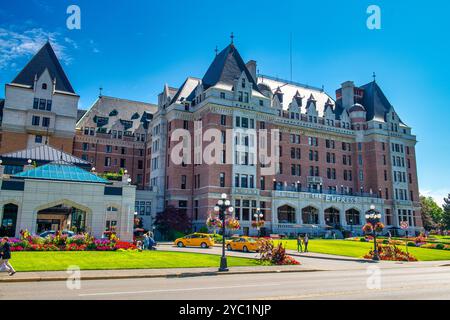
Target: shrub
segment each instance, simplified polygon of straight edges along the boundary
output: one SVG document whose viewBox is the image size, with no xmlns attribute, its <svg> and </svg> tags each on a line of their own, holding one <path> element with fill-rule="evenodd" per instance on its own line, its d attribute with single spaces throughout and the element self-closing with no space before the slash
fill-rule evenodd
<svg viewBox="0 0 450 320">
<path fill-rule="evenodd" d="M 407 241 L 407 246 L 411 247 L 415 247 L 416 246 L 415 242 L 413 242 L 409 241 L 408 243 Z"/>
<path fill-rule="evenodd" d="M 267 263 L 278 265 L 296 265 L 300 264 L 299 262 L 286 254 L 286 251 L 281 242 L 276 246 L 274 244 L 272 240 L 266 239 L 259 239 L 259 246 L 260 262 L 264 264 Z"/>
<path fill-rule="evenodd" d="M 389 240 L 387 239 L 385 239 L 381 242 L 384 244 L 389 244 Z"/>
<path fill-rule="evenodd" d="M 445 247 L 445 245 L 441 243 L 437 243 L 439 244 L 436 244 L 436 249 L 443 250 Z"/>
</svg>

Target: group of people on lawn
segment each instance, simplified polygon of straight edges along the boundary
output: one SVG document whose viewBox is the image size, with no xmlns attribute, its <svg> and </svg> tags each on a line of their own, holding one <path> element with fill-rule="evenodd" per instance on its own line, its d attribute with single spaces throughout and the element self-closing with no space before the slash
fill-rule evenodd
<svg viewBox="0 0 450 320">
<path fill-rule="evenodd" d="M 145 250 L 156 250 L 156 242 L 154 239 L 153 233 L 150 231 L 143 235 L 143 240 L 141 241 L 137 241 L 136 244 L 138 248 L 138 249 Z"/>
<path fill-rule="evenodd" d="M 300 252 L 308 252 L 308 247 L 309 239 L 308 234 L 305 234 L 303 238 L 299 233 L 297 240 L 297 251 Z"/>
</svg>

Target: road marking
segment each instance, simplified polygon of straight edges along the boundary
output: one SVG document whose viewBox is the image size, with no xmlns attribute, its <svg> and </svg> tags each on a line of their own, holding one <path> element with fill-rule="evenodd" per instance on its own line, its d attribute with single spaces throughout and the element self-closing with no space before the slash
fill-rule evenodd
<svg viewBox="0 0 450 320">
<path fill-rule="evenodd" d="M 271 283 L 267 284 L 243 285 L 230 286 L 206 287 L 188 288 L 172 289 L 149 290 L 137 291 L 130 291 L 114 292 L 92 293 L 79 294 L 80 297 L 87 296 L 91 296 L 114 295 L 121 295 L 134 294 L 157 293 L 172 292 L 189 291 L 206 290 L 229 289 L 241 288 L 260 287 L 273 286 L 277 286 L 284 285 L 281 283 Z"/>
</svg>

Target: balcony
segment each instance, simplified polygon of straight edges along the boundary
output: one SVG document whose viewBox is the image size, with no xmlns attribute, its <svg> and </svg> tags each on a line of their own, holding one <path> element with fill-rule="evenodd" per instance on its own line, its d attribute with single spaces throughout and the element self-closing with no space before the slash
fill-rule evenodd
<svg viewBox="0 0 450 320">
<path fill-rule="evenodd" d="M 329 195 L 344 196 L 363 197 L 367 198 L 380 199 L 380 198 L 376 193 L 352 192 L 340 192 L 328 190 L 323 190 L 321 191 L 317 189 L 311 188 L 301 188 L 294 186 L 284 186 L 276 185 L 276 187 L 274 191 L 288 192 L 305 193 L 320 194 Z"/>
</svg>

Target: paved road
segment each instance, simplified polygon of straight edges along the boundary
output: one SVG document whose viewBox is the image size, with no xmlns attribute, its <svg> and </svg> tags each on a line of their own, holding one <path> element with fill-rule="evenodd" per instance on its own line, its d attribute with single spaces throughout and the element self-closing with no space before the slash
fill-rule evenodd
<svg viewBox="0 0 450 320">
<path fill-rule="evenodd" d="M 372 261 L 364 259 L 316 253 L 299 253 L 293 250 L 287 250 L 287 253 L 300 262 L 302 266 L 308 269 L 336 271 L 337 270 L 365 270 L 370 265 L 374 264 Z M 438 261 L 408 262 L 403 262 L 381 261 L 376 263 L 381 269 L 390 268 L 400 268 L 434 266 L 450 265 L 450 260 L 445 261 Z M 179 248 L 170 243 L 162 243 L 158 246 L 158 250 L 165 251 L 191 252 L 198 253 L 215 254 L 220 255 L 222 248 L 218 246 L 206 249 L 199 248 L 197 247 Z M 245 253 L 237 251 L 226 251 L 227 256 L 232 256 L 253 258 L 257 258 L 260 256 L 256 253 Z"/>
<path fill-rule="evenodd" d="M 0 286 L 0 299 L 195 299 L 202 300 L 223 299 L 227 300 L 232 299 L 450 299 L 450 267 L 414 267 L 371 270 L 370 274 L 365 270 L 328 271 L 300 273 L 284 273 L 244 275 L 210 276 L 187 278 L 130 279 L 118 280 L 100 280 L 82 281 L 80 290 L 69 290 L 64 282 L 5 283 Z"/>
</svg>

